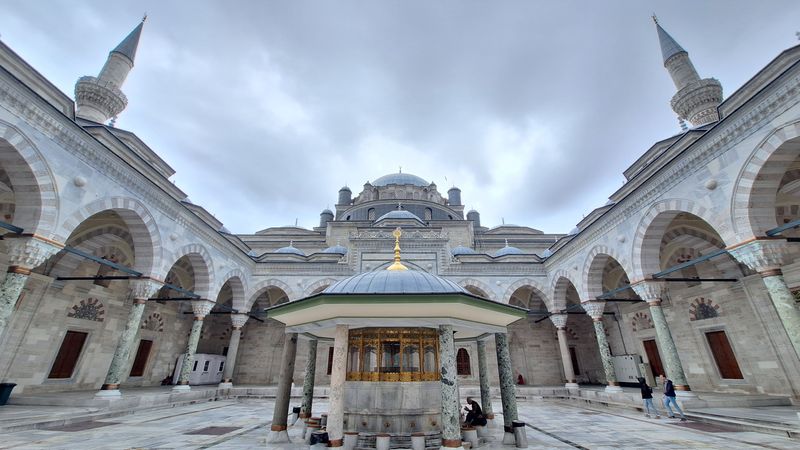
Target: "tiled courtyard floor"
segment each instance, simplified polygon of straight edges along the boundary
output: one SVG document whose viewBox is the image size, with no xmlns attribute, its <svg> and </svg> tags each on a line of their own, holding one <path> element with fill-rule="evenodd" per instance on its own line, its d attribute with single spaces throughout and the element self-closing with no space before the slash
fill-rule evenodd
<svg viewBox="0 0 800 450">
<path fill-rule="evenodd" d="M 8 449 L 226 449 L 272 448 L 289 449 L 309 448 L 300 444 L 266 447 L 267 426 L 272 416 L 273 401 L 255 400 L 228 400 L 138 412 L 133 414 L 45 430 L 34 430 L 6 433 L 0 437 L 0 448 Z M 529 448 L 646 449 L 676 449 L 691 448 L 714 449 L 736 449 L 755 448 L 788 449 L 800 448 L 800 441 L 771 435 L 749 432 L 738 432 L 720 427 L 696 422 L 681 423 L 676 420 L 665 419 L 657 420 L 625 412 L 598 412 L 552 401 L 532 401 L 519 404 L 519 416 L 533 428 L 528 428 Z M 514 448 L 500 445 L 500 435 L 494 441 L 482 447 L 487 449 Z M 317 412 L 327 410 L 327 403 L 318 403 Z M 290 429 L 290 434 L 296 438 L 299 429 Z M 502 410 L 497 403 L 495 411 Z M 498 414 L 497 422 L 503 420 Z"/>
</svg>

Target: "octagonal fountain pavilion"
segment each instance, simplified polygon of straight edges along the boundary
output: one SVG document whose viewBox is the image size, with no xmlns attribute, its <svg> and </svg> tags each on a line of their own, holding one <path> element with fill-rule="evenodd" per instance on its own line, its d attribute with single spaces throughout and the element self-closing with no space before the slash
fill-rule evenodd
<svg viewBox="0 0 800 450">
<path fill-rule="evenodd" d="M 403 440 L 413 433 L 426 433 L 429 442 L 441 442 L 441 448 L 461 448 L 460 407 L 456 370 L 455 340 L 477 340 L 480 354 L 485 339 L 495 337 L 504 421 L 508 435 L 511 421 L 517 418 L 513 378 L 506 335 L 506 326 L 525 317 L 527 310 L 475 296 L 451 281 L 420 270 L 411 270 L 401 262 L 399 241 L 401 234 L 399 227 L 395 232 L 394 262 L 386 268 L 359 274 L 335 283 L 320 293 L 267 309 L 268 317 L 283 323 L 287 334 L 273 420 L 268 442 L 288 442 L 287 421 L 291 380 L 298 338 L 334 341 L 329 408 L 326 427 L 332 447 L 353 448 L 358 439 L 360 449 L 372 434 L 388 434 L 395 440 Z M 309 358 L 304 384 L 302 416 L 311 417 L 314 376 L 314 358 Z M 489 387 L 484 351 L 480 357 L 481 402 L 485 413 L 491 414 Z"/>
</svg>

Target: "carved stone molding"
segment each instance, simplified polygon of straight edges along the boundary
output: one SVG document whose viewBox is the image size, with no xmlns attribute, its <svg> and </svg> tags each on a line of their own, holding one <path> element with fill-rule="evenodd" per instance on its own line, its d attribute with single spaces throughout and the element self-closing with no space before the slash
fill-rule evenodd
<svg viewBox="0 0 800 450">
<path fill-rule="evenodd" d="M 769 270 L 780 269 L 785 263 L 788 252 L 787 243 L 781 240 L 759 240 L 729 250 L 729 253 L 738 261 L 745 265 L 752 270 L 760 273 Z"/>
<path fill-rule="evenodd" d="M 31 237 L 26 237 L 10 238 L 5 239 L 8 256 L 8 266 L 16 266 L 28 270 L 34 269 L 63 248 L 51 243 L 47 242 Z"/>
<path fill-rule="evenodd" d="M 549 316 L 549 318 L 552 322 L 556 328 L 565 328 L 567 323 L 568 315 L 566 314 L 553 314 Z"/>
<path fill-rule="evenodd" d="M 589 301 L 584 303 L 583 301 L 582 306 L 586 312 L 593 320 L 597 320 L 602 318 L 605 306 L 605 301 Z"/>
</svg>

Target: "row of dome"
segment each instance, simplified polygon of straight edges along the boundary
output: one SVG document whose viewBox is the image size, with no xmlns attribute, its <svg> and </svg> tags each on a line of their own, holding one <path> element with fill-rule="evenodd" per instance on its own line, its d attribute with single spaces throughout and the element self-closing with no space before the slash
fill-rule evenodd
<svg viewBox="0 0 800 450">
<path fill-rule="evenodd" d="M 505 246 L 494 253 L 492 257 L 499 257 L 509 255 L 521 255 L 525 253 L 516 247 L 510 246 L 506 242 Z M 306 255 L 303 251 L 293 246 L 293 242 L 290 245 L 276 250 L 272 253 L 281 254 L 293 254 L 306 257 Z M 457 246 L 451 250 L 451 254 L 454 256 L 479 254 L 474 249 L 464 246 Z M 346 255 L 349 249 L 338 244 L 323 250 L 321 253 Z M 552 254 L 552 250 L 546 249 L 541 256 L 546 258 Z"/>
</svg>

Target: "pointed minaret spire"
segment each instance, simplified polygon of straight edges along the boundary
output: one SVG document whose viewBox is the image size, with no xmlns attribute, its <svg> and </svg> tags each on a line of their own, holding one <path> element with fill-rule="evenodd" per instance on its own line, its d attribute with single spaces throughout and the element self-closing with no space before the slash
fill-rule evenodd
<svg viewBox="0 0 800 450">
<path fill-rule="evenodd" d="M 124 93 L 120 90 L 134 64 L 135 57 L 143 26 L 147 16 L 145 15 L 141 22 L 110 52 L 106 62 L 97 77 L 85 76 L 80 78 L 76 84 L 75 95 L 77 108 L 76 115 L 80 118 L 100 123 L 104 123 L 115 117 L 124 110 L 127 105 L 127 99 Z"/>
<path fill-rule="evenodd" d="M 699 126 L 718 121 L 719 117 L 717 108 L 722 101 L 722 89 L 718 80 L 711 78 L 701 79 L 691 61 L 686 50 L 660 25 L 654 14 L 652 17 L 655 24 L 663 58 L 664 66 L 668 71 L 678 91 L 671 100 L 671 106 L 681 119 L 686 120 L 695 126 Z"/>
</svg>

